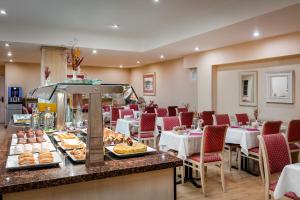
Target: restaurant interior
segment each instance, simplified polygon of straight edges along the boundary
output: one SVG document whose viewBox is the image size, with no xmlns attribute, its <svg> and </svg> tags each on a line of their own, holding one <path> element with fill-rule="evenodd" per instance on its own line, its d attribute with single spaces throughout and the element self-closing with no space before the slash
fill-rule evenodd
<svg viewBox="0 0 300 200">
<path fill-rule="evenodd" d="M 187 200 L 210 199 L 235 200 L 246 199 L 253 200 L 284 199 L 300 200 L 300 0 L 80 0 L 0 0 L 0 190 L 0 200 L 107 200 Z"/>
</svg>

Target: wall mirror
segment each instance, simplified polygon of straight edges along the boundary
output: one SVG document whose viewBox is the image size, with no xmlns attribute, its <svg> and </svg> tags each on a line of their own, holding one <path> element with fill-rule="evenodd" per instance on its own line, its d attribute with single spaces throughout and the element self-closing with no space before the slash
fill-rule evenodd
<svg viewBox="0 0 300 200">
<path fill-rule="evenodd" d="M 240 101 L 239 101 L 241 106 L 257 106 L 257 72 L 241 72 L 240 75 Z"/>
</svg>

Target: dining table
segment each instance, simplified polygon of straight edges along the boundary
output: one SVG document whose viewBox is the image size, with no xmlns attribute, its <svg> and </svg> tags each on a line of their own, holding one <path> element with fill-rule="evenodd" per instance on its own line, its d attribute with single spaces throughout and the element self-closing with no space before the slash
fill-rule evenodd
<svg viewBox="0 0 300 200">
<path fill-rule="evenodd" d="M 118 119 L 117 122 L 115 131 L 119 133 L 123 134 L 129 138 L 132 132 L 137 132 L 139 127 L 139 120 L 134 118 L 131 118 L 127 119 Z"/>
<path fill-rule="evenodd" d="M 275 199 L 279 199 L 283 197 L 286 193 L 291 192 L 295 193 L 299 198 L 300 196 L 300 163 L 294 163 L 296 164 L 291 164 L 284 167 L 283 171 L 281 173 L 278 181 L 273 194 Z"/>
</svg>

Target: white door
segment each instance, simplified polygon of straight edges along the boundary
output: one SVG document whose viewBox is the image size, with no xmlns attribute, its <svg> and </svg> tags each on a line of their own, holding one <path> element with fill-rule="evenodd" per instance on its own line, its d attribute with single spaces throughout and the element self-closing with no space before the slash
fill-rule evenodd
<svg viewBox="0 0 300 200">
<path fill-rule="evenodd" d="M 4 76 L 0 76 L 0 123 L 4 123 L 5 121 L 5 105 L 4 101 L 5 93 L 5 83 Z"/>
</svg>

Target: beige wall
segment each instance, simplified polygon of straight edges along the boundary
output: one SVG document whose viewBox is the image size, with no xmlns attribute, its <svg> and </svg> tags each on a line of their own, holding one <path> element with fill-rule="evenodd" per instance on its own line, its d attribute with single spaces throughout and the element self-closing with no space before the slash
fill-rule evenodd
<svg viewBox="0 0 300 200">
<path fill-rule="evenodd" d="M 216 99 L 213 89 L 216 82 L 213 78 L 213 66 L 231 63 L 245 62 L 262 60 L 266 59 L 275 58 L 300 54 L 300 32 L 291 34 L 260 40 L 232 46 L 217 49 L 201 53 L 189 55 L 184 57 L 184 67 L 189 68 L 198 67 L 198 111 L 214 109 L 213 100 L 215 97 Z"/>
<path fill-rule="evenodd" d="M 157 83 L 156 92 L 156 96 L 145 96 L 146 101 L 153 100 L 160 106 L 163 107 L 170 105 L 176 105 L 181 106 L 188 103 L 191 105 L 192 110 L 197 110 L 197 81 L 191 79 L 191 70 L 183 68 L 183 59 L 177 59 L 170 61 L 148 65 L 143 67 L 135 68 L 131 69 L 131 84 L 134 88 L 139 96 L 143 96 L 143 74 L 151 72 L 156 72 L 156 85 Z"/>
<path fill-rule="evenodd" d="M 255 107 L 248 107 L 239 105 L 239 73 L 246 71 L 257 71 L 258 77 L 258 101 L 259 119 L 279 120 L 288 121 L 292 119 L 300 118 L 300 92 L 298 87 L 300 86 L 300 57 L 296 58 L 281 59 L 270 61 L 260 62 L 249 64 L 230 65 L 218 67 L 217 76 L 218 81 L 217 84 L 217 111 L 220 113 L 226 113 L 233 114 L 237 113 L 246 112 L 253 118 L 253 112 Z M 296 88 L 295 93 L 295 99 L 294 104 L 282 104 L 266 103 L 264 99 L 265 95 L 264 73 L 270 71 L 282 71 L 285 70 L 293 70 L 295 73 L 295 84 Z"/>
</svg>

